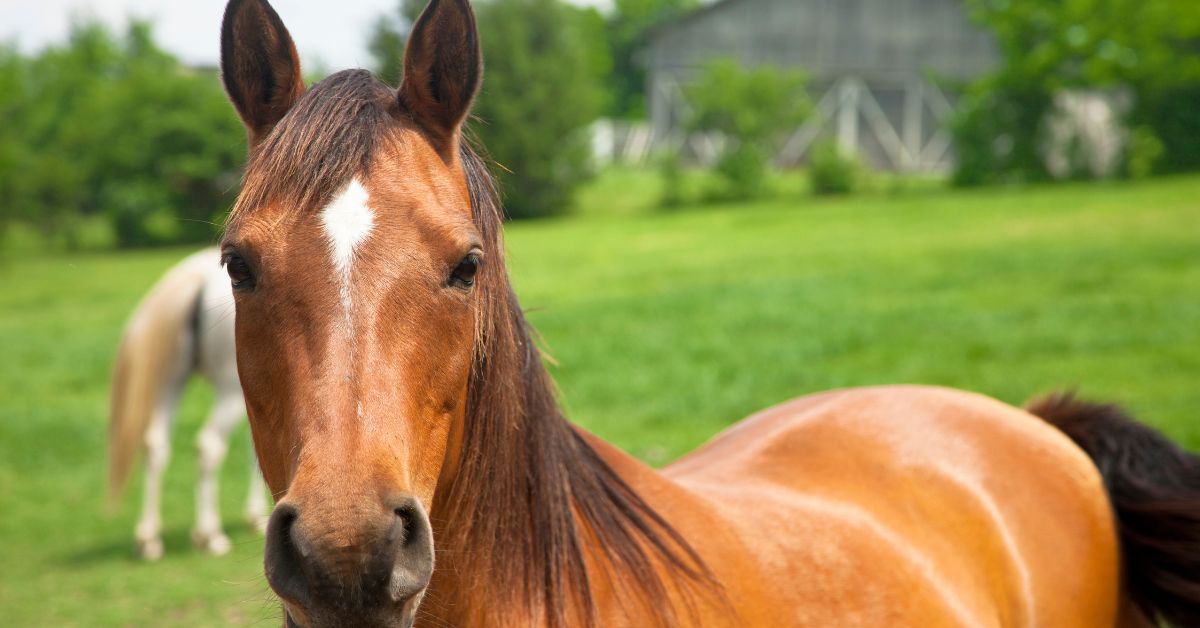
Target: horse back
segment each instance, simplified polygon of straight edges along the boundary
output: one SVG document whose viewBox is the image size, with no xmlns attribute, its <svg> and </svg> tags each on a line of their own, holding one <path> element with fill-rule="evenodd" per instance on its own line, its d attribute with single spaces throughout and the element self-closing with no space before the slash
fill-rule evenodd
<svg viewBox="0 0 1200 628">
<path fill-rule="evenodd" d="M 940 388 L 901 386 L 836 391 L 799 399 L 767 410 L 737 424 L 700 449 L 665 469 L 663 473 L 717 512 L 734 552 L 724 551 L 712 562 L 734 597 L 749 596 L 760 600 L 732 600 L 750 615 L 741 618 L 750 624 L 868 626 L 1114 626 L 1119 596 L 1119 553 L 1111 510 L 1098 473 L 1088 457 L 1056 429 L 1028 413 L 983 396 Z"/>
</svg>

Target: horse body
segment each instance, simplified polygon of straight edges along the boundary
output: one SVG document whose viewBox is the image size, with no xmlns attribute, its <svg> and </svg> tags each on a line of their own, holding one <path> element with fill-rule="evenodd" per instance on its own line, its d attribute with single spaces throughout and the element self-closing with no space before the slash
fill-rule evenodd
<svg viewBox="0 0 1200 628">
<path fill-rule="evenodd" d="M 647 473 L 647 482 L 671 482 L 692 499 L 667 498 L 653 505 L 683 531 L 698 512 L 705 514 L 688 537 L 705 541 L 696 546 L 727 589 L 741 621 L 749 625 L 872 626 L 1112 626 L 1116 617 L 1118 553 L 1110 509 L 1094 465 L 1063 434 L 1040 419 L 986 397 L 942 388 L 882 387 L 825 393 L 791 401 L 742 421 L 700 449 L 664 469 L 660 480 Z"/>
<path fill-rule="evenodd" d="M 288 625 L 325 626 L 723 626 L 1148 626 L 1158 616 L 1183 626 L 1200 621 L 1200 491 L 1200 460 L 1110 408 L 1066 401 L 1035 406 L 1032 414 L 977 395 L 935 388 L 889 387 L 828 392 L 778 406 L 745 421 L 659 473 L 566 421 L 504 267 L 501 210 L 484 163 L 462 138 L 462 126 L 479 85 L 482 64 L 474 18 L 467 0 L 433 0 L 411 28 L 400 89 L 388 87 L 364 71 L 341 71 L 306 90 L 294 43 L 266 0 L 230 0 L 222 27 L 222 77 L 248 131 L 250 157 L 241 194 L 226 226 L 221 252 L 234 291 L 238 364 L 256 449 L 267 483 L 280 499 L 270 519 L 264 558 L 266 579 L 282 600 Z"/>
<path fill-rule="evenodd" d="M 1095 464 L 1061 431 L 1028 412 L 981 395 L 937 387 L 889 386 L 832 391 L 793 400 L 744 419 L 660 472 L 596 437 L 583 433 L 604 459 L 696 548 L 723 587 L 721 597 L 696 599 L 683 587 L 672 590 L 672 605 L 692 609 L 684 624 L 703 626 L 917 627 L 1024 626 L 1150 628 L 1121 590 L 1120 551 L 1111 506 Z M 496 626 L 541 624 L 525 614 L 509 617 L 480 598 L 451 596 L 431 602 L 430 625 Z M 638 626 L 653 621 L 617 587 L 602 582 L 598 588 L 601 625 Z M 447 573 L 472 568 L 472 561 L 448 557 Z M 596 548 L 595 564 L 604 562 L 605 549 Z M 458 582 L 437 583 L 456 590 Z"/>
<path fill-rule="evenodd" d="M 162 556 L 161 523 L 162 476 L 170 456 L 170 433 L 182 389 L 192 375 L 199 375 L 214 387 L 214 404 L 197 438 L 200 466 L 197 484 L 196 521 L 192 533 L 193 543 L 215 555 L 228 552 L 231 543 L 222 530 L 218 499 L 218 476 L 232 430 L 240 424 L 246 410 L 236 369 L 233 313 L 228 278 L 221 266 L 218 249 L 210 248 L 193 254 L 168 271 L 139 304 L 126 327 L 114 369 L 110 433 L 110 490 L 114 493 L 123 486 L 137 451 L 144 445 L 146 454 L 142 512 L 134 534 L 142 557 L 153 560 Z M 264 529 L 268 507 L 261 475 L 253 465 L 245 515 L 258 529 Z"/>
</svg>

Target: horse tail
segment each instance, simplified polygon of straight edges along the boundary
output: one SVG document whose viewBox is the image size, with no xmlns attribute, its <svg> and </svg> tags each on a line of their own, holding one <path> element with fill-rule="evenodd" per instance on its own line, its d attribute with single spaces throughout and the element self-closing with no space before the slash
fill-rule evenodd
<svg viewBox="0 0 1200 628">
<path fill-rule="evenodd" d="M 180 386 L 194 360 L 195 342 L 194 323 L 200 295 L 207 273 L 220 261 L 214 248 L 190 256 L 168 271 L 141 301 L 126 324 L 113 369 L 110 405 L 108 486 L 110 499 L 118 495 L 127 481 L 134 460 L 140 451 L 156 409 L 164 400 L 173 378 Z"/>
<path fill-rule="evenodd" d="M 1101 473 L 1115 514 L 1123 559 L 1125 584 L 1130 601 L 1145 615 L 1146 625 L 1200 626 L 1200 458 L 1173 443 L 1157 431 L 1135 420 L 1117 406 L 1079 401 L 1072 394 L 1057 393 L 1032 402 L 1027 409 L 1061 430 L 1089 455 Z"/>
</svg>

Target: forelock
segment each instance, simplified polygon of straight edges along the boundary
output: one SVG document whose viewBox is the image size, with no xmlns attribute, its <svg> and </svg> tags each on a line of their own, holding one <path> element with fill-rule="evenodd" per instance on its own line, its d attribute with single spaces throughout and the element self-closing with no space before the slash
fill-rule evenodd
<svg viewBox="0 0 1200 628">
<path fill-rule="evenodd" d="M 253 151 L 247 163 L 242 192 L 230 216 L 231 222 L 247 212 L 268 203 L 285 204 L 287 211 L 313 211 L 325 203 L 352 178 L 368 171 L 374 154 L 398 107 L 394 91 L 364 70 L 346 70 L 332 75 L 313 86 Z"/>
</svg>

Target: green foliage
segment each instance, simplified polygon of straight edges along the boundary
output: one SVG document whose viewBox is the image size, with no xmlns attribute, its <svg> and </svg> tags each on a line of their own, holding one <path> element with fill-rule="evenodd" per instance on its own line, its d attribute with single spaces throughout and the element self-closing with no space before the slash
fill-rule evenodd
<svg viewBox="0 0 1200 628">
<path fill-rule="evenodd" d="M 806 90 L 807 78 L 800 73 L 769 66 L 743 69 L 732 59 L 718 59 L 706 65 L 697 80 L 688 87 L 688 100 L 695 112 L 688 125 L 694 130 L 717 131 L 732 139 L 757 145 L 770 141 L 793 129 L 809 115 L 812 107 Z"/>
<path fill-rule="evenodd" d="M 652 27 L 674 19 L 700 6 L 700 0 L 615 0 L 606 27 L 608 40 L 612 51 L 613 72 L 609 85 L 612 91 L 610 115 L 620 118 L 643 119 L 646 115 L 644 97 L 646 78 L 644 64 L 637 58 L 647 43 L 646 35 Z"/>
<path fill-rule="evenodd" d="M 118 38 L 97 22 L 74 23 L 68 43 L 26 60 L 10 50 L 0 54 L 0 109 L 6 122 L 0 130 L 0 192 L 5 196 L 2 205 L 18 219 L 37 225 L 48 237 L 72 245 L 80 216 L 107 215 L 121 246 L 211 240 L 222 212 L 230 204 L 244 150 L 243 132 L 225 98 L 215 74 L 187 69 L 155 44 L 148 24 L 133 21 L 124 35 Z"/>
<path fill-rule="evenodd" d="M 664 154 L 659 158 L 659 173 L 662 185 L 658 205 L 664 208 L 674 208 L 684 203 L 684 175 L 681 161 L 678 153 L 672 151 Z"/>
<path fill-rule="evenodd" d="M 1154 172 L 1164 153 L 1164 144 L 1154 133 L 1151 129 L 1144 127 L 1139 127 L 1131 130 L 1128 142 L 1126 163 L 1129 177 L 1136 179 L 1145 178 Z"/>
<path fill-rule="evenodd" d="M 1148 82 L 1142 85 L 1135 108 L 1130 117 L 1131 123 L 1153 134 L 1161 149 L 1161 156 L 1153 161 L 1153 172 L 1180 172 L 1200 170 L 1200 83 L 1200 79 L 1191 84 L 1159 85 Z M 1131 153 L 1129 159 L 1144 156 Z M 1194 46 L 1200 49 L 1200 37 Z M 1135 169 L 1130 163 L 1130 171 Z"/>
<path fill-rule="evenodd" d="M 22 190 L 22 179 L 9 173 L 16 173 L 21 166 L 25 156 L 25 147 L 20 136 L 20 129 L 13 124 L 0 124 L 0 243 L 2 243 L 7 226 L 16 216 L 16 201 Z M 26 81 L 26 65 L 12 44 L 0 44 L 0 121 L 18 120 L 26 104 L 11 96 L 21 91 Z"/>
<path fill-rule="evenodd" d="M 708 191 L 707 198 L 713 201 L 733 201 L 746 200 L 768 196 L 769 190 L 767 184 L 770 157 L 759 145 L 747 142 L 738 142 L 723 150 L 714 169 L 718 177 L 717 184 Z"/>
<path fill-rule="evenodd" d="M 403 58 L 408 32 L 426 4 L 426 0 L 398 0 L 396 8 L 393 12 L 379 16 L 371 27 L 368 43 L 368 49 L 374 61 L 373 72 L 379 77 L 390 84 L 397 85 L 401 79 Z"/>
<path fill-rule="evenodd" d="M 1128 121 L 1131 126 L 1142 127 L 1162 141 L 1163 155 L 1153 166 L 1159 171 L 1200 169 L 1200 145 L 1193 140 L 1200 132 L 1200 109 L 1194 104 L 1200 96 L 1200 6 L 1192 0 L 968 0 L 975 17 L 995 34 L 1001 53 L 1001 69 L 972 86 L 963 110 L 953 126 L 961 162 L 954 181 L 963 184 L 1040 180 L 1049 176 L 1039 150 L 1055 93 L 1075 88 L 1114 87 L 1129 89 L 1134 97 Z M 1127 163 L 1128 172 L 1145 166 L 1144 161 L 1136 167 Z M 1126 159 L 1146 157 L 1129 152 Z"/>
<path fill-rule="evenodd" d="M 590 176 L 590 138 L 586 127 L 600 116 L 605 106 L 604 80 L 611 66 L 603 33 L 603 18 L 593 9 L 580 9 L 559 0 L 495 0 L 476 6 L 486 66 L 482 90 L 473 111 L 480 122 L 473 128 L 493 159 L 501 166 L 496 170 L 509 216 L 516 218 L 542 217 L 563 213 L 569 208 L 573 189 Z"/>
<path fill-rule="evenodd" d="M 831 195 L 852 193 L 858 187 L 861 168 L 857 160 L 852 156 L 844 154 L 835 143 L 825 142 L 814 147 L 811 154 L 808 172 L 811 190 L 818 195 Z"/>
<path fill-rule="evenodd" d="M 977 84 L 968 91 L 963 105 L 950 124 L 955 137 L 959 160 L 952 179 L 956 185 L 980 185 L 1010 181 L 1035 181 L 1047 179 L 1049 175 L 1039 150 L 1045 122 L 1052 105 L 1052 93 L 1035 86 L 1019 86 L 1008 84 L 1016 80 L 1004 75 Z"/>
<path fill-rule="evenodd" d="M 716 168 L 724 182 L 715 195 L 727 200 L 754 198 L 765 194 L 764 180 L 769 167 L 769 157 L 786 132 L 793 130 L 811 113 L 812 105 L 806 90 L 807 80 L 802 74 L 769 66 L 743 70 L 734 60 L 720 59 L 706 65 L 697 80 L 687 87 L 688 100 L 692 107 L 692 116 L 687 125 L 692 131 L 716 131 L 724 137 L 725 145 Z"/>
</svg>

